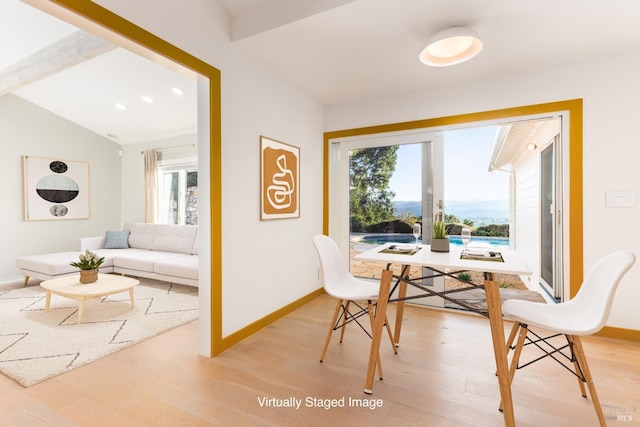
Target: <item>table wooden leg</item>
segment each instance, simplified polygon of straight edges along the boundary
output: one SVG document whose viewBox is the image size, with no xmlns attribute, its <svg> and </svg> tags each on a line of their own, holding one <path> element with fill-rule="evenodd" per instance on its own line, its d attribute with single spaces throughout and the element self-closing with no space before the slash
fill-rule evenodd
<svg viewBox="0 0 640 427">
<path fill-rule="evenodd" d="M 134 291 L 133 287 L 129 289 L 129 293 L 130 297 L 131 307 L 134 308 L 135 306 Z"/>
<path fill-rule="evenodd" d="M 83 299 L 79 301 L 77 323 L 79 324 L 83 323 L 82 322 L 84 307 L 84 299 Z"/>
<path fill-rule="evenodd" d="M 495 281 L 492 273 L 485 273 L 484 287 L 487 300 L 487 305 L 490 323 L 498 379 L 503 409 L 504 425 L 508 427 L 515 427 L 515 421 L 511 391 L 504 330 L 501 307 L 501 302 L 498 283 Z"/>
<path fill-rule="evenodd" d="M 49 312 L 50 310 L 51 293 L 48 289 L 46 292 L 45 305 L 45 312 Z"/>
<path fill-rule="evenodd" d="M 399 347 L 399 343 L 402 324 L 403 315 L 405 302 L 404 299 L 406 297 L 407 289 L 407 283 L 401 280 L 398 290 L 398 299 L 400 299 L 397 304 L 396 313 L 396 317 L 394 333 L 394 338 L 393 340 L 396 346 Z M 409 278 L 410 266 L 408 265 L 403 265 L 401 272 L 401 277 L 405 278 Z"/>
<path fill-rule="evenodd" d="M 372 338 L 364 392 L 367 394 L 372 394 L 373 383 L 375 372 L 379 357 L 379 349 L 384 328 L 384 324 L 386 316 L 386 310 L 388 302 L 388 295 L 390 290 L 393 273 L 389 270 L 383 270 L 381 278 L 380 285 L 378 304 L 372 328 Z"/>
</svg>

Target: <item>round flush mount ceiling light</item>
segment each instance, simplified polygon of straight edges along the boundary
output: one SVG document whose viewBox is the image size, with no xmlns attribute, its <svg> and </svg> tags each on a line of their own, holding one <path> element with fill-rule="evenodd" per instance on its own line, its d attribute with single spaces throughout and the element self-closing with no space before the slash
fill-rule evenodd
<svg viewBox="0 0 640 427">
<path fill-rule="evenodd" d="M 454 65 L 464 62 L 474 57 L 481 51 L 483 44 L 478 35 L 470 29 L 463 27 L 451 27 L 435 34 L 429 41 L 426 46 L 421 52 L 419 56 L 421 62 L 427 65 L 438 67 Z"/>
</svg>

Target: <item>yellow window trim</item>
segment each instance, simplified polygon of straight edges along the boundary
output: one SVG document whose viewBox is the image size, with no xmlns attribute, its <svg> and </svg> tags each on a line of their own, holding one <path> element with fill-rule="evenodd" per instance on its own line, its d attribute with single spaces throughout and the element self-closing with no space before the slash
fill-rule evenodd
<svg viewBox="0 0 640 427">
<path fill-rule="evenodd" d="M 341 138 L 410 130 L 434 128 L 446 126 L 467 124 L 536 115 L 543 115 L 561 112 L 568 112 L 569 126 L 569 200 L 564 202 L 569 204 L 569 292 L 571 298 L 576 294 L 582 282 L 583 276 L 583 212 L 582 208 L 583 196 L 582 150 L 583 144 L 583 105 L 582 98 L 562 101 L 450 116 L 412 121 L 326 132 L 324 136 L 324 159 L 323 232 L 328 235 L 329 225 L 329 153 L 331 140 Z"/>
</svg>

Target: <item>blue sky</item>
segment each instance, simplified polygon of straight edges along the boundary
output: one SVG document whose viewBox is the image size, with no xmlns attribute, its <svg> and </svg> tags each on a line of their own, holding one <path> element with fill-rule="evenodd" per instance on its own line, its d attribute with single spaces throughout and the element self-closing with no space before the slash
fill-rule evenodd
<svg viewBox="0 0 640 427">
<path fill-rule="evenodd" d="M 499 172 L 488 173 L 489 159 L 497 128 L 493 126 L 463 129 L 444 132 L 445 168 L 444 176 L 445 184 L 445 200 L 466 201 L 508 199 L 509 177 L 507 173 Z M 395 200 L 403 201 L 420 200 L 421 196 L 420 176 L 415 172 L 420 170 L 421 155 L 420 150 L 420 144 L 400 145 L 396 170 L 390 182 L 390 187 L 396 194 Z"/>
</svg>

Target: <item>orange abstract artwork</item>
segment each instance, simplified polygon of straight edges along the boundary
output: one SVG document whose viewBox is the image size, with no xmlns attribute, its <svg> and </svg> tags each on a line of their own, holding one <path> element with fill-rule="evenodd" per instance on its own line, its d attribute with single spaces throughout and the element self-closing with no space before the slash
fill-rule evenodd
<svg viewBox="0 0 640 427">
<path fill-rule="evenodd" d="M 300 216 L 299 209 L 299 148 L 265 137 L 261 137 L 261 219 L 296 218 Z"/>
</svg>

